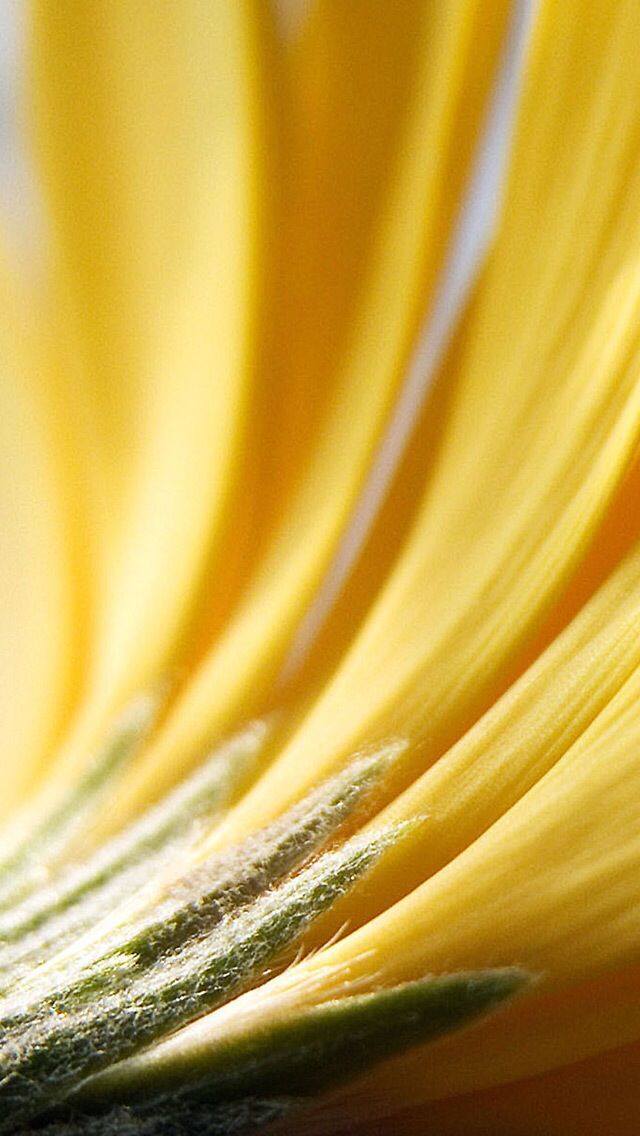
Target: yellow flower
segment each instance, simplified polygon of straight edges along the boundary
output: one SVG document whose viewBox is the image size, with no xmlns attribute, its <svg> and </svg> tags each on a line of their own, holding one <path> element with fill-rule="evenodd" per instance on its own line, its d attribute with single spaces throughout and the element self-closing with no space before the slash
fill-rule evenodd
<svg viewBox="0 0 640 1136">
<path fill-rule="evenodd" d="M 289 24 L 266 0 L 35 0 L 27 9 L 27 139 L 43 212 L 37 255 L 28 265 L 5 246 L 0 315 L 0 665 L 4 758 L 0 768 L 0 1132 L 91 1136 L 240 1131 L 281 1117 L 280 1132 L 535 1136 L 635 1136 L 638 1129 L 640 870 L 640 74 L 636 62 L 640 8 L 633 0 L 399 0 L 311 0 Z"/>
</svg>

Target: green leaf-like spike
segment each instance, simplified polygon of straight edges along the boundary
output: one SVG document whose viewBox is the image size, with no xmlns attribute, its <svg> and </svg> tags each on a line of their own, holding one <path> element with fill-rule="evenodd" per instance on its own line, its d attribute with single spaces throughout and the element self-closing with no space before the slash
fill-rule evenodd
<svg viewBox="0 0 640 1136">
<path fill-rule="evenodd" d="M 273 1120 L 268 1104 L 277 1116 L 314 1094 L 334 1088 L 368 1070 L 379 1061 L 446 1034 L 499 1007 L 529 984 L 528 974 L 514 967 L 425 978 L 392 988 L 335 1000 L 251 1031 L 240 1040 L 220 1041 L 205 1052 L 172 1048 L 171 1057 L 158 1060 L 162 1045 L 89 1080 L 69 1103 L 73 1120 L 61 1119 L 43 1128 L 45 1136 L 113 1136 L 121 1131 L 140 1136 L 191 1136 L 195 1133 L 221 1134 L 234 1132 L 234 1116 L 243 1131 Z"/>
<path fill-rule="evenodd" d="M 114 992 L 113 970 L 98 970 L 79 980 L 57 997 L 43 1000 L 27 1021 L 5 1022 L 0 1055 L 0 1132 L 9 1132 L 19 1123 L 62 1099 L 87 1076 L 145 1047 L 252 985 L 286 948 L 292 945 L 312 922 L 353 885 L 390 843 L 407 830 L 406 824 L 380 831 L 367 838 L 357 837 L 323 856 L 296 876 L 261 897 L 216 928 L 214 932 L 161 959 L 137 978 L 118 982 L 120 988 Z"/>
<path fill-rule="evenodd" d="M 193 1049 L 170 1043 L 170 1055 L 162 1056 L 163 1045 L 90 1080 L 77 1096 L 81 1106 L 107 1104 L 111 1098 L 129 1104 L 176 1099 L 177 1094 L 188 1100 L 215 1102 L 253 1096 L 281 1095 L 303 1097 L 331 1089 L 367 1070 L 379 1061 L 454 1030 L 497 1007 L 529 986 L 532 978 L 520 968 L 501 968 L 433 976 L 364 994 L 342 997 L 250 1030 L 243 1037 Z"/>
<path fill-rule="evenodd" d="M 49 872 L 52 865 L 61 860 L 91 820 L 106 791 L 122 768 L 148 736 L 155 723 L 164 695 L 164 691 L 155 694 L 141 695 L 128 705 L 114 726 L 105 744 L 89 764 L 83 776 L 68 789 L 51 809 L 34 826 L 28 825 L 25 834 L 12 846 L 5 840 L 5 848 L 0 853 L 0 911 L 7 909 L 42 885 L 42 864 L 47 863 Z"/>
<path fill-rule="evenodd" d="M 14 1136 L 241 1136 L 280 1119 L 299 1104 L 285 1098 L 251 1099 L 225 1102 L 216 1106 L 204 1103 L 176 1102 L 175 1106 L 167 1105 L 162 1111 L 151 1107 L 141 1109 L 124 1106 L 116 1106 L 106 1114 L 89 1116 L 77 1113 L 32 1127 L 20 1126 Z"/>
<path fill-rule="evenodd" d="M 149 879 L 153 871 L 174 860 L 177 850 L 199 836 L 203 822 L 210 821 L 229 804 L 253 768 L 265 741 L 268 726 L 262 722 L 255 722 L 218 747 L 203 767 L 121 833 L 112 838 L 83 864 L 71 866 L 48 886 L 24 900 L 18 907 L 0 914 L 0 972 L 23 960 L 32 960 L 46 951 L 59 948 L 110 909 L 124 896 Z"/>
<path fill-rule="evenodd" d="M 87 895 L 86 902 L 65 915 L 64 911 L 46 925 L 48 930 L 0 953 L 0 960 L 12 965 L 8 975 L 15 996 L 0 1006 L 0 1017 L 27 1018 L 42 997 L 60 996 L 76 980 L 97 965 L 104 983 L 109 971 L 109 958 L 114 959 L 113 980 L 119 984 L 123 962 L 130 972 L 152 964 L 166 952 L 178 949 L 191 939 L 211 932 L 217 924 L 281 881 L 330 840 L 336 839 L 346 821 L 354 825 L 354 813 L 367 800 L 403 748 L 401 742 L 389 742 L 373 753 L 362 755 L 331 779 L 323 783 L 271 825 L 226 854 L 218 854 L 175 883 L 142 916 L 129 918 L 122 927 L 111 927 L 106 944 L 99 936 L 91 945 L 84 940 L 80 954 L 66 961 L 62 969 L 48 968 L 40 978 L 27 965 L 55 937 L 56 946 L 64 945 L 89 920 L 95 920 L 103 909 L 106 898 L 114 898 L 114 888 L 132 880 L 128 872 L 118 874 L 113 888 L 100 887 Z M 24 974 L 24 985 L 15 987 Z M 12 1015 L 10 1005 L 18 1006 Z"/>
</svg>

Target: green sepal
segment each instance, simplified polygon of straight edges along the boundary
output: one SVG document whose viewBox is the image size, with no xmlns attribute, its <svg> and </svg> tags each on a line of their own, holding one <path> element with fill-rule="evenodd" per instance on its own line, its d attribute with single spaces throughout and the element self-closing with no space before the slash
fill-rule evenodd
<svg viewBox="0 0 640 1136">
<path fill-rule="evenodd" d="M 170 1052 L 155 1061 L 153 1049 L 88 1081 L 74 1100 L 81 1107 L 98 1107 L 116 1099 L 120 1103 L 145 1105 L 151 1098 L 159 1104 L 177 1100 L 217 1103 L 226 1100 L 266 1095 L 306 1097 L 334 1088 L 363 1073 L 378 1062 L 457 1029 L 488 1013 L 529 987 L 533 977 L 516 967 L 432 976 L 370 993 L 343 997 L 251 1030 L 238 1039 L 218 1039 L 209 1047 L 180 1047 L 173 1043 Z"/>
<path fill-rule="evenodd" d="M 16 1129 L 14 1136 L 238 1136 L 254 1131 L 282 1118 L 301 1103 L 284 1098 L 250 1099 L 230 1101 L 217 1105 L 176 1101 L 174 1105 L 168 1102 L 161 1112 L 152 1105 L 145 1107 L 116 1106 L 105 1114 L 89 1116 L 76 1113 Z"/>
<path fill-rule="evenodd" d="M 332 851 L 216 927 L 213 933 L 160 960 L 137 978 L 119 972 L 116 984 L 111 973 L 100 970 L 79 978 L 63 991 L 33 1007 L 27 1018 L 7 1019 L 2 1023 L 4 1037 L 0 1046 L 0 1132 L 7 1132 L 67 1096 L 83 1079 L 153 1043 L 251 986 L 295 943 L 314 920 L 350 889 L 391 843 L 413 827 L 405 824 L 383 829 L 367 837 L 356 837 Z"/>
<path fill-rule="evenodd" d="M 25 832 L 10 849 L 0 852 L 0 912 L 11 906 L 43 884 L 43 864 L 47 864 L 47 873 L 55 863 L 63 861 L 66 854 L 90 823 L 96 809 L 119 772 L 148 736 L 155 724 L 165 690 L 154 694 L 140 695 L 129 704 L 113 726 L 105 743 L 88 763 L 84 772 L 59 798 L 35 824 L 27 824 Z"/>
<path fill-rule="evenodd" d="M 219 1042 L 206 1052 L 185 1051 L 178 1057 L 154 1062 L 153 1050 L 89 1080 L 58 1112 L 58 1117 L 27 1131 L 48 1136 L 226 1136 L 259 1128 L 284 1115 L 320 1092 L 332 1090 L 364 1073 L 381 1061 L 460 1028 L 501 1006 L 531 983 L 531 977 L 516 967 L 427 978 L 367 994 L 344 997 L 259 1028 L 240 1039 Z"/>
<path fill-rule="evenodd" d="M 137 875 L 123 870 L 114 880 L 112 887 L 101 886 L 87 895 L 85 903 L 67 914 L 64 906 L 39 934 L 28 936 L 20 943 L 0 950 L 0 974 L 3 966 L 21 1008 L 12 1018 L 28 1018 L 36 1001 L 59 994 L 73 982 L 74 967 L 84 982 L 91 971 L 99 971 L 103 988 L 112 958 L 115 983 L 125 965 L 131 974 L 157 961 L 163 954 L 183 947 L 189 940 L 210 933 L 216 925 L 283 880 L 331 840 L 336 840 L 347 822 L 355 828 L 359 808 L 370 803 L 372 794 L 403 748 L 402 742 L 389 742 L 372 752 L 360 756 L 337 774 L 318 786 L 274 823 L 227 853 L 217 854 L 174 883 L 141 916 L 109 930 L 108 941 L 84 942 L 80 960 L 67 959 L 62 970 L 49 968 L 42 980 L 35 979 L 30 968 L 45 948 L 62 947 L 81 929 L 98 919 L 107 902 L 116 900 L 123 885 L 132 885 Z M 219 760 L 217 768 L 218 795 L 224 795 L 228 781 L 237 778 L 232 764 L 227 770 Z M 143 865 L 147 874 L 154 863 L 147 854 Z M 7 1013 L 6 1001 L 0 1004 L 0 1018 Z M 210 807 L 213 785 L 207 785 Z M 24 986 L 15 986 L 24 978 Z"/>
<path fill-rule="evenodd" d="M 59 949 L 86 927 L 95 924 L 102 914 L 149 879 L 166 864 L 174 862 L 178 850 L 198 837 L 205 822 L 210 822 L 231 804 L 253 771 L 267 736 L 267 724 L 258 720 L 218 747 L 202 767 L 158 804 L 147 810 L 142 816 L 100 848 L 82 865 L 72 864 L 47 886 L 26 899 L 18 906 L 0 915 L 0 973 L 22 961 L 37 961 L 37 955 Z"/>
</svg>

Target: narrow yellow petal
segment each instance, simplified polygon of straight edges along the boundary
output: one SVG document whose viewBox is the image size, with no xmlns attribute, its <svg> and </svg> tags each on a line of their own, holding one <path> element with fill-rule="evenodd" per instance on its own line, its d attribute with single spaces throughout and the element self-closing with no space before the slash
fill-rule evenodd
<svg viewBox="0 0 640 1136">
<path fill-rule="evenodd" d="M 74 552 L 64 480 L 64 464 L 49 385 L 50 373 L 33 318 L 39 305 L 35 296 L 22 293 L 3 263 L 0 284 L 0 350 L 3 364 L 0 385 L 0 709 L 3 755 L 0 767 L 0 813 L 10 815 L 37 775 L 68 714 L 75 681 L 77 651 Z"/>
<path fill-rule="evenodd" d="M 410 1104 L 407 1099 L 399 1100 L 375 1097 L 375 1104 L 361 1094 L 352 1103 L 339 1099 L 321 1103 L 311 1112 L 305 1112 L 305 1132 L 310 1136 L 322 1136 L 327 1130 L 359 1136 L 386 1136 L 391 1130 L 395 1136 L 422 1136 L 426 1130 L 443 1136 L 486 1136 L 487 1132 L 508 1136 L 531 1136 L 532 1131 L 544 1131 L 545 1136 L 601 1136 L 605 1133 L 620 1136 L 636 1136 L 638 1123 L 637 1098 L 637 1073 L 640 1050 L 636 1044 L 535 1077 L 497 1088 L 436 1101 Z M 284 1136 L 297 1131 L 294 1124 L 278 1126 Z"/>
<path fill-rule="evenodd" d="M 548 772 L 608 705 L 640 665 L 640 643 L 637 632 L 640 615 L 640 546 L 565 631 L 484 716 L 444 755 L 376 817 L 374 824 L 392 824 L 417 818 L 425 818 L 409 839 L 397 842 L 371 870 L 362 886 L 357 886 L 314 931 L 314 941 L 327 940 L 347 919 L 351 928 L 376 915 L 446 865 L 471 844 Z"/>
<path fill-rule="evenodd" d="M 442 752 L 487 705 L 580 560 L 633 457 L 640 434 L 640 231 L 637 215 L 640 80 L 634 68 L 619 63 L 640 25 L 635 5 L 589 11 L 589 19 L 578 19 L 570 4 L 547 3 L 532 52 L 501 231 L 472 321 L 437 464 L 409 539 L 363 627 L 298 732 L 218 838 L 234 840 L 281 809 L 324 770 L 383 733 L 403 733 L 416 742 L 404 772 L 405 783 Z M 532 194 L 538 202 L 535 242 L 531 238 Z M 582 25 L 576 35 L 563 34 L 564 20 Z M 572 161 L 561 163 L 554 152 L 572 151 Z"/>
<path fill-rule="evenodd" d="M 263 131 L 257 43 L 262 23 L 252 2 L 189 0 L 131 7 L 125 0 L 67 0 L 59 5 L 44 0 L 34 6 L 37 148 L 50 208 L 62 328 L 69 336 L 68 402 L 80 473 L 86 487 L 87 567 L 93 593 L 92 643 L 83 709 L 66 758 L 74 765 L 122 701 L 165 675 L 184 631 L 229 504 L 229 492 L 242 450 L 260 247 Z"/>
<path fill-rule="evenodd" d="M 186 673 L 201 661 L 254 574 L 259 557 L 279 524 L 307 462 L 309 449 L 336 394 L 336 383 L 366 279 L 380 213 L 394 167 L 415 72 L 420 31 L 428 15 L 421 5 L 385 6 L 359 2 L 340 6 L 332 0 L 319 0 L 310 5 L 298 34 L 288 37 L 273 32 L 266 82 L 274 110 L 268 123 L 269 180 L 264 189 L 267 201 L 265 270 L 259 316 L 244 470 L 236 488 L 234 507 L 225 536 L 225 557 L 213 561 L 203 592 L 192 642 L 187 644 L 183 663 Z"/>
<path fill-rule="evenodd" d="M 131 788 L 133 802 L 155 791 L 201 754 L 202 748 L 241 714 L 252 713 L 274 697 L 274 684 L 296 625 L 310 603 L 343 530 L 375 450 L 440 261 L 441 234 L 447 230 L 457 202 L 504 25 L 504 7 L 498 6 L 485 53 L 476 52 L 476 34 L 487 10 L 475 0 L 431 5 L 421 27 L 412 91 L 367 276 L 332 398 L 312 443 L 305 468 L 292 499 L 260 561 L 241 605 L 184 693 Z M 334 5 L 327 6 L 326 19 L 343 19 Z M 415 11 L 401 8 L 402 19 L 414 24 Z M 373 11 L 385 25 L 384 5 Z"/>
</svg>

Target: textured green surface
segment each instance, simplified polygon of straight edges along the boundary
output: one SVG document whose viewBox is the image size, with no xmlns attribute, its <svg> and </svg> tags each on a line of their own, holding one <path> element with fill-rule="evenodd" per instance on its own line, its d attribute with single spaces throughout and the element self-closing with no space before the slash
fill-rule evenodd
<svg viewBox="0 0 640 1136">
<path fill-rule="evenodd" d="M 134 960 L 118 955 L 63 984 L 29 1007 L 16 1000 L 14 1013 L 5 1013 L 0 1059 L 0 1132 L 6 1132 L 70 1092 L 83 1078 L 140 1049 L 200 1015 L 258 980 L 263 970 L 302 935 L 306 928 L 359 878 L 400 832 L 392 828 L 365 840 L 359 837 L 320 857 L 316 862 L 215 927 L 213 934 L 199 937 L 136 973 Z"/>
</svg>

